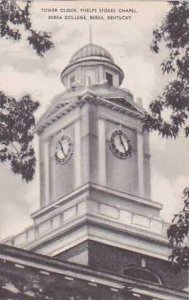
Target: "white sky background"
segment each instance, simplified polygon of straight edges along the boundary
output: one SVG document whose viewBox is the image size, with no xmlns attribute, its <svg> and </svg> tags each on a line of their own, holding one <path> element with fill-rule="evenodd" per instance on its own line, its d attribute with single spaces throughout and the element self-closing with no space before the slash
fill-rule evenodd
<svg viewBox="0 0 189 300">
<path fill-rule="evenodd" d="M 21 96 L 29 92 L 35 100 L 40 101 L 41 107 L 36 114 L 37 118 L 44 112 L 54 96 L 64 90 L 60 80 L 60 73 L 68 63 L 72 55 L 81 47 L 89 42 L 89 25 L 92 24 L 93 42 L 107 49 L 112 55 L 116 63 L 123 69 L 125 76 L 122 86 L 131 90 L 135 98 L 142 97 L 145 108 L 162 90 L 165 82 L 160 70 L 160 63 L 166 50 L 162 50 L 162 55 L 154 55 L 149 48 L 152 37 L 152 30 L 162 19 L 169 7 L 166 2 L 140 2 L 100 3 L 78 2 L 74 3 L 68 1 L 63 3 L 50 1 L 46 2 L 37 1 L 33 9 L 33 24 L 36 29 L 52 32 L 52 39 L 55 45 L 55 49 L 47 53 L 43 59 L 38 57 L 25 41 L 17 43 L 0 39 L 0 89 L 11 96 Z M 162 217 L 169 222 L 173 215 L 181 206 L 181 195 L 183 188 L 189 183 L 188 158 L 188 151 L 189 141 L 182 137 L 176 140 L 164 140 L 156 134 L 151 134 L 151 147 L 152 199 L 163 203 Z M 27 226 L 32 224 L 30 214 L 39 207 L 39 169 L 34 179 L 30 184 L 25 184 L 20 177 L 11 173 L 6 165 L 0 165 L 0 238 L 21 232 Z M 47 15 L 41 12 L 40 7 L 55 7 L 59 5 L 63 8 L 68 7 L 70 8 L 77 5 L 78 9 L 84 6 L 88 8 L 98 6 L 106 7 L 136 8 L 139 13 L 132 16 L 131 21 L 82 21 L 48 20 Z M 37 147 L 37 137 L 35 142 Z"/>
</svg>

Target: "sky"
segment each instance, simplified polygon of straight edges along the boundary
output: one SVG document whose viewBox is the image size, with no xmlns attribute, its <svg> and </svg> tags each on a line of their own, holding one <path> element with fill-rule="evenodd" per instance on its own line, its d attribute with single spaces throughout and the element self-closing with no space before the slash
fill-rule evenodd
<svg viewBox="0 0 189 300">
<path fill-rule="evenodd" d="M 102 46 L 110 52 L 114 59 L 115 63 L 123 69 L 125 76 L 122 87 L 130 90 L 133 94 L 135 99 L 142 97 L 144 107 L 148 109 L 149 104 L 163 89 L 168 79 L 161 74 L 160 63 L 166 56 L 166 49 L 162 48 L 160 56 L 153 54 L 150 50 L 150 45 L 152 38 L 152 30 L 159 24 L 166 14 L 169 8 L 167 2 L 143 1 L 111 3 L 90 2 L 84 2 L 36 1 L 32 10 L 32 22 L 34 28 L 51 32 L 55 48 L 47 53 L 44 58 L 39 58 L 27 43 L 25 33 L 22 28 L 23 36 L 22 41 L 18 43 L 8 40 L 0 39 L 0 90 L 10 95 L 18 98 L 25 94 L 30 94 L 34 100 L 38 100 L 41 104 L 36 114 L 37 120 L 50 104 L 53 97 L 65 89 L 60 80 L 60 74 L 75 52 L 84 45 L 89 43 L 89 29 L 91 24 L 93 43 Z M 152 200 L 159 202 L 164 205 L 161 215 L 166 221 L 170 221 L 175 213 L 182 207 L 182 191 L 189 181 L 188 158 L 188 151 L 189 141 L 182 136 L 176 140 L 165 140 L 153 132 L 150 136 L 151 146 L 151 174 Z M 18 233 L 33 223 L 29 215 L 39 208 L 39 170 L 38 165 L 34 179 L 31 183 L 25 184 L 20 177 L 11 173 L 7 164 L 0 165 L 0 239 Z M 66 9 L 77 9 L 78 13 L 81 8 L 94 9 L 135 9 L 137 13 L 118 13 L 109 15 L 131 16 L 131 20 L 121 20 L 111 21 L 106 19 L 106 13 L 104 20 L 81 20 L 48 19 L 48 16 L 53 14 L 44 12 L 45 9 Z M 65 17 L 66 13 L 54 13 L 54 15 Z M 38 139 L 36 136 L 35 141 L 36 152 L 38 150 Z M 86 14 L 87 19 L 90 14 Z"/>
</svg>

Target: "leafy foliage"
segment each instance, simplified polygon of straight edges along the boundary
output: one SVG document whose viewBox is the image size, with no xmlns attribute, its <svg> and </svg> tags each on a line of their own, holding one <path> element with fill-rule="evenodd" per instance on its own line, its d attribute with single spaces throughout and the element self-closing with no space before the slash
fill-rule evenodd
<svg viewBox="0 0 189 300">
<path fill-rule="evenodd" d="M 24 96 L 18 101 L 14 98 L 8 97 L 2 92 L 0 92 L 0 158 L 0 162 L 10 161 L 12 171 L 16 174 L 21 174 L 23 179 L 30 181 L 33 177 L 35 166 L 36 158 L 35 160 L 34 150 L 32 147 L 31 143 L 33 139 L 33 130 L 35 123 L 35 119 L 33 114 L 39 106 L 38 102 L 32 101 L 29 95 Z"/>
<path fill-rule="evenodd" d="M 149 108 L 150 112 L 146 114 L 143 120 L 143 129 L 149 131 L 155 130 L 163 137 L 169 138 L 174 138 L 178 137 L 180 130 L 184 129 L 187 138 L 189 135 L 189 73 L 189 1 L 173 1 L 168 4 L 170 4 L 170 9 L 168 13 L 160 26 L 153 31 L 153 40 L 151 46 L 151 50 L 157 54 L 160 52 L 160 46 L 163 44 L 166 48 L 168 52 L 167 58 L 162 62 L 161 67 L 163 74 L 170 75 L 171 81 L 166 85 L 162 94 L 150 104 Z M 189 190 L 187 187 L 184 191 L 184 206 L 182 211 L 174 216 L 172 223 L 168 231 L 168 237 L 172 252 L 170 258 L 173 264 L 177 268 L 189 268 L 189 248 L 187 245 L 186 241 L 189 231 Z"/>
<path fill-rule="evenodd" d="M 181 2 L 175 1 L 170 3 L 171 8 L 160 27 L 153 31 L 153 39 L 151 49 L 154 53 L 159 53 L 160 49 L 160 44 L 164 44 L 168 51 L 168 57 L 162 62 L 161 66 L 162 72 L 173 76 L 172 81 L 168 83 L 161 95 L 150 104 L 150 112 L 145 115 L 143 122 L 143 128 L 149 131 L 154 130 L 166 138 L 171 137 L 176 138 L 178 135 L 181 128 L 184 128 L 186 136 L 189 136 L 189 125 L 188 121 L 189 115 L 189 71 L 188 73 L 189 65 L 189 1 L 185 1 Z M 168 122 L 164 117 L 165 111 L 168 111 L 169 118 Z"/>
<path fill-rule="evenodd" d="M 170 257 L 174 267 L 177 269 L 182 267 L 187 269 L 189 266 L 189 242 L 188 238 L 189 226 L 189 188 L 185 188 L 183 192 L 184 204 L 183 210 L 179 213 L 174 216 L 171 226 L 169 228 L 167 233 L 170 245 L 173 249 L 172 253 Z"/>
<path fill-rule="evenodd" d="M 39 56 L 44 56 L 45 52 L 55 47 L 50 39 L 49 33 L 45 32 L 39 32 L 33 29 L 30 14 L 30 10 L 32 1 L 30 0 L 26 1 L 26 6 L 22 9 L 15 1 L 7 0 L 0 0 L 0 36 L 8 39 L 12 39 L 16 41 L 20 41 L 22 37 L 21 31 L 19 26 L 24 26 L 25 32 L 29 33 L 28 34 L 27 39 L 29 43 L 34 49 Z"/>
<path fill-rule="evenodd" d="M 47 278 L 43 278 L 35 273 L 31 275 L 27 274 L 11 273 L 5 271 L 2 273 L 0 273 L 0 300 L 25 300 L 29 299 L 46 300 L 96 300 L 100 298 L 104 300 L 115 299 L 109 292 L 99 291 L 88 289 L 85 287 L 79 286 L 75 287 L 65 283 L 62 279 L 52 274 Z"/>
<path fill-rule="evenodd" d="M 34 150 L 32 146 L 33 135 L 33 131 L 35 123 L 34 113 L 39 105 L 39 103 L 33 101 L 29 95 L 23 96 L 19 101 L 6 95 L 0 90 L 0 162 L 10 162 L 11 170 L 16 174 L 20 174 L 27 182 L 32 180 L 34 174 L 36 161 Z M 53 48 L 53 44 L 50 39 L 50 35 L 46 32 L 39 32 L 33 29 L 32 26 L 30 10 L 32 2 L 31 0 L 26 1 L 22 8 L 18 5 L 16 1 L 10 0 L 0 0 L 0 37 L 13 40 L 16 42 L 22 39 L 21 27 L 28 33 L 27 38 L 28 42 L 34 49 L 38 56 L 43 57 L 45 52 Z"/>
</svg>

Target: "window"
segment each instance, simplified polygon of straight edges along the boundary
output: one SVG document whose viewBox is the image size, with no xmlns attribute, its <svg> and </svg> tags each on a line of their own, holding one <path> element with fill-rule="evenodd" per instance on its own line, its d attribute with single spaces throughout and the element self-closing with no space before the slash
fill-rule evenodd
<svg viewBox="0 0 189 300">
<path fill-rule="evenodd" d="M 70 86 L 73 86 L 71 85 L 75 82 L 75 78 L 74 74 L 71 78 L 70 76 Z"/>
<path fill-rule="evenodd" d="M 106 78 L 107 82 L 111 87 L 113 84 L 113 75 L 109 73 L 106 72 Z"/>
</svg>

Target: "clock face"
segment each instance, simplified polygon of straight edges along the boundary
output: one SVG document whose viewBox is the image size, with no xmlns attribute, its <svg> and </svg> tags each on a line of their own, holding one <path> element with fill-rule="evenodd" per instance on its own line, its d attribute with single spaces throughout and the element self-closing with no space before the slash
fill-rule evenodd
<svg viewBox="0 0 189 300">
<path fill-rule="evenodd" d="M 126 134 L 122 131 L 124 130 L 116 130 L 112 133 L 110 143 L 110 147 L 114 155 L 120 158 L 125 159 L 131 156 L 132 150 L 131 142 L 130 141 Z"/>
<path fill-rule="evenodd" d="M 70 137 L 63 135 L 61 139 L 57 142 L 56 146 L 55 155 L 56 162 L 62 164 L 68 161 L 68 160 L 71 156 L 73 152 L 73 149 Z"/>
</svg>

